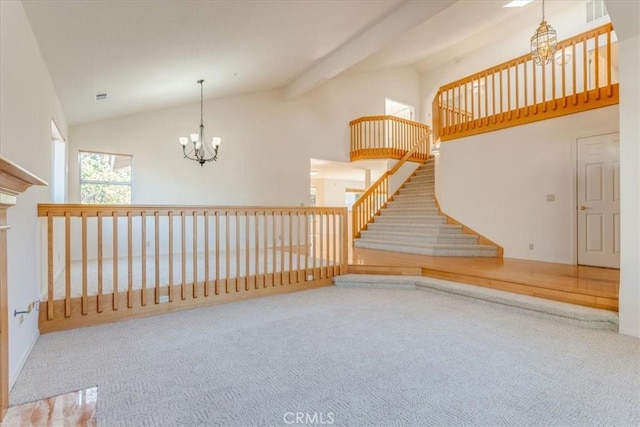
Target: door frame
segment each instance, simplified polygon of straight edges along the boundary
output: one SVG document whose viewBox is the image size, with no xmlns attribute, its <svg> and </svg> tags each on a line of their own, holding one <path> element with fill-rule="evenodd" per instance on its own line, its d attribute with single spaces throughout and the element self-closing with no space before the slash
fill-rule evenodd
<svg viewBox="0 0 640 427">
<path fill-rule="evenodd" d="M 572 261 L 573 265 L 578 265 L 578 200 L 578 141 L 581 139 L 606 135 L 612 134 L 620 132 L 619 128 L 613 128 L 603 131 L 578 133 L 573 139 L 571 158 L 572 158 L 572 186 L 573 188 L 571 204 L 572 208 L 571 222 L 572 253 Z M 597 269 L 601 267 L 593 267 Z"/>
</svg>

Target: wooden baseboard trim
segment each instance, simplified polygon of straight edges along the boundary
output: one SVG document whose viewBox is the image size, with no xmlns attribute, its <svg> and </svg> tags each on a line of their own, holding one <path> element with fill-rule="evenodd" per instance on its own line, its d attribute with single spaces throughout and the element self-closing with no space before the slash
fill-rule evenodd
<svg viewBox="0 0 640 427">
<path fill-rule="evenodd" d="M 181 299 L 180 286 L 174 284 L 173 301 L 156 304 L 154 298 L 155 288 L 147 289 L 146 305 L 142 306 L 138 297 L 131 307 L 127 307 L 127 292 L 121 292 L 116 295 L 118 302 L 118 309 L 114 310 L 111 304 L 111 295 L 103 297 L 104 302 L 101 313 L 97 311 L 97 296 L 87 297 L 87 303 L 90 308 L 86 314 L 82 315 L 82 297 L 71 298 L 71 313 L 70 317 L 65 317 L 65 299 L 53 301 L 54 309 L 54 316 L 52 320 L 47 320 L 47 301 L 41 302 L 39 322 L 39 327 L 42 334 L 127 320 L 174 312 L 189 309 L 210 306 L 249 299 L 289 293 L 313 289 L 332 285 L 334 276 L 340 274 L 338 266 L 336 271 L 315 280 L 305 281 L 302 274 L 295 276 L 296 272 L 284 273 L 284 277 L 279 273 L 274 274 L 273 281 L 269 281 L 264 287 L 262 282 L 258 287 L 251 277 L 247 278 L 251 285 L 247 291 L 244 278 L 239 278 L 237 284 L 235 279 L 229 279 L 229 293 L 225 292 L 225 288 L 221 287 L 218 296 L 212 289 L 208 296 L 204 296 L 204 283 L 198 283 L 198 296 L 194 298 L 191 285 L 188 288 L 188 292 Z M 167 287 L 162 287 L 162 295 L 167 295 L 166 291 Z M 142 291 L 138 289 L 134 293 L 139 296 Z M 292 283 L 285 281 L 287 275 Z"/>
</svg>

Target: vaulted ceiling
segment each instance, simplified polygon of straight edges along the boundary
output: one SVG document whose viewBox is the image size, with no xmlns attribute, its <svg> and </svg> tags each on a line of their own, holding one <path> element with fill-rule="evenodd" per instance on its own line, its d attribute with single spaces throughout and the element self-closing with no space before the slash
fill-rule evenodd
<svg viewBox="0 0 640 427">
<path fill-rule="evenodd" d="M 70 125 L 196 101 L 199 97 L 198 79 L 205 79 L 205 98 L 221 97 L 283 87 L 286 97 L 296 97 L 345 72 L 360 72 L 401 65 L 412 65 L 420 72 L 464 54 L 474 47 L 495 39 L 498 24 L 535 26 L 540 16 L 529 9 L 539 7 L 535 2 L 520 9 L 503 9 L 506 0 L 340 0 L 220 0 L 216 1 L 174 0 L 130 0 L 126 1 L 104 0 L 22 0 Z M 108 93 L 107 101 L 95 102 L 97 93 Z M 558 6 L 572 1 L 546 0 Z"/>
</svg>

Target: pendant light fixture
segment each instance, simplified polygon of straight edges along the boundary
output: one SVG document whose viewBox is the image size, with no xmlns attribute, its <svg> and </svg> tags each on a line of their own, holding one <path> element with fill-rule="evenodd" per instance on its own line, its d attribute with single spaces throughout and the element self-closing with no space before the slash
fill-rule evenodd
<svg viewBox="0 0 640 427">
<path fill-rule="evenodd" d="M 213 137 L 212 142 L 208 145 L 205 140 L 203 118 L 203 84 L 204 80 L 198 80 L 197 82 L 201 87 L 201 120 L 199 129 L 199 133 L 190 134 L 190 137 L 192 145 L 188 149 L 189 142 L 189 138 L 185 137 L 180 137 L 179 140 L 183 150 L 184 158 L 196 161 L 202 166 L 207 162 L 216 161 L 219 147 L 221 143 L 221 137 Z"/>
<path fill-rule="evenodd" d="M 545 21 L 545 17 L 544 0 L 542 0 L 542 19 L 540 24 L 533 36 L 531 38 L 531 50 L 532 58 L 536 65 L 541 66 L 551 62 L 557 49 L 557 34 L 555 29 Z"/>
</svg>

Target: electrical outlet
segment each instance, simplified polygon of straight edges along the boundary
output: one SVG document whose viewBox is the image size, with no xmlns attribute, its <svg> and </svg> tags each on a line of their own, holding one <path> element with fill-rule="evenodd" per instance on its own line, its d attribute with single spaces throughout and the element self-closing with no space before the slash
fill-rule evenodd
<svg viewBox="0 0 640 427">
<path fill-rule="evenodd" d="M 31 302 L 27 307 L 27 310 L 25 310 L 29 313 L 31 312 L 33 307 Z"/>
<path fill-rule="evenodd" d="M 18 319 L 18 323 L 21 325 L 23 323 L 24 319 L 24 315 L 19 315 Z"/>
<path fill-rule="evenodd" d="M 529 250 L 534 250 L 534 245 L 533 243 L 529 243 Z"/>
<path fill-rule="evenodd" d="M 167 295 L 162 295 L 164 296 L 160 296 L 159 301 L 161 303 L 165 303 L 169 302 L 169 296 Z"/>
<path fill-rule="evenodd" d="M 314 279 L 314 275 L 312 274 L 308 275 L 307 276 L 307 281 L 310 281 Z"/>
</svg>

